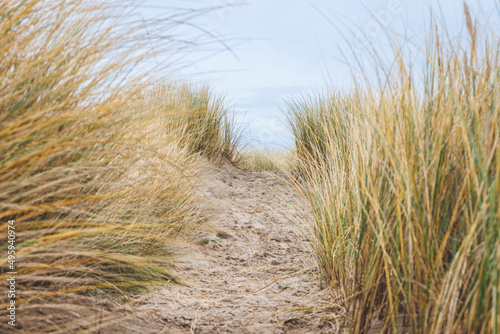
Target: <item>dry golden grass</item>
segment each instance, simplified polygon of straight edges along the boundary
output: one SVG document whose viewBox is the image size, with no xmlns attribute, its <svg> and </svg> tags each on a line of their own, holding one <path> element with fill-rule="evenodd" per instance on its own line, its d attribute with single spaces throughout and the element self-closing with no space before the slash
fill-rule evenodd
<svg viewBox="0 0 500 334">
<path fill-rule="evenodd" d="M 79 322 L 68 322 L 60 307 L 65 302 L 65 309 L 83 314 L 91 305 L 67 294 L 79 293 L 82 297 L 92 291 L 118 292 L 124 296 L 154 284 L 172 280 L 169 261 L 176 244 L 190 240 L 202 228 L 200 202 L 196 195 L 201 155 L 216 159 L 234 159 L 236 145 L 223 104 L 216 104 L 208 91 L 181 86 L 190 93 L 185 96 L 179 90 L 148 84 L 147 77 L 137 71 L 137 64 L 151 55 L 145 46 L 150 42 L 141 33 L 141 26 L 122 22 L 129 12 L 131 2 L 109 5 L 99 2 L 76 0 L 53 2 L 46 0 L 29 0 L 22 2 L 7 0 L 0 3 L 0 43 L 2 50 L 0 60 L 0 232 L 0 240 L 6 240 L 8 220 L 15 220 L 17 288 L 17 320 L 26 332 L 80 330 L 94 326 L 97 319 L 87 317 L 85 327 Z M 193 140 L 179 141 L 177 117 L 187 118 L 200 114 L 205 119 L 217 119 L 215 123 L 199 125 L 196 117 L 182 133 L 189 138 L 204 138 L 205 147 L 194 146 Z M 9 244 L 2 242 L 0 260 L 0 286 L 6 292 Z M 2 293 L 0 301 L 4 321 L 8 295 Z M 10 327 L 2 320 L 0 330 L 7 331 Z M 158 105 L 159 98 L 169 101 L 168 105 Z"/>
<path fill-rule="evenodd" d="M 205 86 L 197 87 L 191 84 L 181 83 L 156 85 L 144 95 L 150 107 L 163 110 L 162 114 L 166 116 L 165 128 L 172 137 L 177 138 L 177 145 L 186 149 L 189 153 L 204 156 L 214 163 L 218 164 L 224 161 L 235 163 L 239 158 L 238 147 L 240 140 L 240 136 L 234 126 L 233 115 L 227 107 L 223 98 L 212 93 L 209 88 Z M 176 110 L 176 113 L 171 113 L 170 110 Z"/>
<path fill-rule="evenodd" d="M 241 157 L 238 162 L 239 166 L 246 169 L 258 171 L 291 171 L 295 166 L 295 159 L 292 151 L 272 151 L 264 149 L 250 149 L 242 152 Z"/>
<path fill-rule="evenodd" d="M 376 324 L 378 331 L 395 333 L 405 330 L 415 333 L 498 333 L 500 317 L 500 257 L 500 104 L 500 66 L 498 38 L 487 30 L 481 30 L 465 7 L 468 45 L 446 40 L 445 35 L 434 25 L 425 54 L 425 69 L 421 75 L 400 49 L 395 47 L 395 67 L 387 74 L 387 82 L 369 83 L 351 94 L 342 95 L 330 93 L 317 100 L 299 102 L 291 105 L 291 125 L 295 136 L 302 172 L 307 178 L 303 191 L 315 216 L 310 233 L 324 276 L 332 287 L 333 294 L 346 305 L 352 333 L 365 333 Z"/>
</svg>

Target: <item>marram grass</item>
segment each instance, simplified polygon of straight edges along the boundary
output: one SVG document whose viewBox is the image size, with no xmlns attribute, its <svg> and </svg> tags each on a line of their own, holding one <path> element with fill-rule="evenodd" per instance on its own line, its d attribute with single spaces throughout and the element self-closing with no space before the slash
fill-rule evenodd
<svg viewBox="0 0 500 334">
<path fill-rule="evenodd" d="M 261 171 L 291 171 L 295 166 L 295 159 L 292 152 L 278 150 L 256 149 L 249 149 L 242 151 L 238 165 L 243 168 L 250 170 Z"/>
<path fill-rule="evenodd" d="M 436 26 L 427 42 L 424 71 L 420 74 L 400 49 L 395 48 L 395 65 L 392 71 L 385 72 L 387 79 L 379 84 L 370 83 L 349 94 L 328 93 L 321 97 L 291 104 L 291 123 L 301 170 L 306 177 L 303 190 L 314 216 L 310 231 L 313 245 L 325 278 L 332 287 L 332 293 L 346 306 L 349 329 L 354 333 L 376 332 L 449 333 L 500 333 L 500 153 L 500 64 L 498 39 L 490 32 L 481 30 L 473 21 L 466 6 L 466 45 L 446 40 Z"/>
<path fill-rule="evenodd" d="M 192 154 L 204 156 L 215 164 L 225 161 L 236 163 L 239 158 L 238 149 L 240 138 L 238 131 L 234 128 L 233 115 L 227 107 L 223 97 L 213 94 L 208 87 L 204 86 L 197 87 L 192 84 L 182 83 L 157 85 L 145 92 L 144 96 L 149 106 L 156 109 L 161 110 L 166 119 L 166 126 L 165 131 L 171 134 L 171 137 L 177 138 L 177 144 Z M 179 111 L 173 114 L 171 110 Z"/>
<path fill-rule="evenodd" d="M 113 296 L 124 296 L 154 284 L 174 280 L 170 272 L 170 258 L 177 244 L 189 241 L 203 226 L 199 199 L 196 194 L 202 155 L 215 160 L 234 158 L 236 145 L 224 107 L 207 90 L 184 87 L 189 93 L 149 84 L 144 75 L 136 74 L 136 66 L 147 56 L 138 53 L 149 42 L 140 33 L 139 27 L 119 23 L 129 11 L 129 4 L 111 5 L 100 2 L 71 0 L 55 3 L 43 0 L 7 1 L 0 3 L 0 45 L 2 49 L 0 60 L 0 175 L 0 287 L 7 292 L 7 223 L 15 219 L 17 280 L 16 285 L 17 326 L 26 332 L 68 332 L 100 327 L 95 313 L 103 308 L 84 299 L 91 294 L 106 299 L 101 291 L 118 292 Z M 7 297 L 6 292 L 0 296 L 1 318 L 0 331 L 11 331 L 5 320 Z M 64 309 L 81 314 L 81 319 L 60 309 L 64 303 Z M 179 128 L 182 124 L 185 140 L 179 140 Z M 159 98 L 170 101 L 159 107 Z M 203 146 L 196 143 L 195 138 L 203 138 Z M 181 116 L 181 124 L 173 121 Z"/>
</svg>

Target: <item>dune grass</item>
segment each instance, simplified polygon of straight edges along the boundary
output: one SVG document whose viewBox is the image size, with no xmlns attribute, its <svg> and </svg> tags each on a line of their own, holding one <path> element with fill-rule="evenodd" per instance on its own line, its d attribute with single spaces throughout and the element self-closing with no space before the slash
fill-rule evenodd
<svg viewBox="0 0 500 334">
<path fill-rule="evenodd" d="M 291 171 L 295 166 L 294 156 L 292 151 L 273 151 L 265 149 L 256 149 L 255 148 L 242 151 L 238 165 L 243 168 L 250 170 L 261 171 Z"/>
<path fill-rule="evenodd" d="M 500 106 L 499 47 L 497 37 L 487 29 L 481 30 L 465 6 L 467 43 L 448 40 L 436 24 L 431 28 L 424 57 L 425 67 L 422 74 L 401 48 L 395 48 L 395 64 L 390 72 L 379 66 L 386 79 L 377 83 L 369 83 L 349 94 L 328 93 L 316 99 L 305 100 L 290 104 L 291 126 L 294 135 L 300 167 L 307 179 L 303 191 L 315 218 L 309 233 L 325 278 L 332 287 L 332 292 L 346 307 L 351 333 L 364 333 L 372 329 L 379 332 L 446 333 L 498 333 L 500 317 L 500 260 Z"/>
<path fill-rule="evenodd" d="M 168 120 L 168 132 L 178 139 L 177 144 L 192 154 L 197 154 L 205 157 L 214 163 L 220 163 L 224 161 L 235 163 L 239 158 L 238 148 L 240 144 L 240 136 L 238 131 L 234 126 L 233 115 L 225 102 L 223 97 L 215 95 L 207 86 L 200 86 L 184 83 L 158 84 L 145 94 L 149 105 L 163 110 Z M 179 110 L 174 114 L 168 111 Z"/>
<path fill-rule="evenodd" d="M 202 163 L 200 155 L 215 159 L 232 159 L 236 153 L 235 142 L 222 102 L 207 91 L 183 86 L 188 94 L 151 82 L 136 69 L 150 55 L 147 38 L 141 34 L 141 28 L 129 22 L 124 27 L 121 20 L 127 16 L 131 3 L 111 4 L 89 1 L 5 0 L 0 5 L 0 45 L 2 49 L 0 60 L 0 240 L 0 286 L 7 292 L 8 262 L 7 226 L 9 220 L 15 220 L 16 242 L 15 247 L 17 325 L 27 332 L 43 331 L 64 332 L 94 328 L 98 320 L 92 310 L 103 310 L 96 304 L 83 302 L 80 298 L 105 291 L 127 298 L 128 293 L 138 291 L 156 283 L 164 283 L 175 279 L 170 272 L 170 258 L 177 244 L 191 240 L 203 227 L 202 211 L 196 193 L 200 180 L 198 176 Z M 8 301 L 6 292 L 0 298 L 3 320 Z M 179 116 L 182 120 L 184 139 L 179 141 Z M 88 316 L 73 322 L 74 312 Z M 2 320 L 0 332 L 12 329 Z M 159 97 L 170 103 L 158 104 Z"/>
</svg>

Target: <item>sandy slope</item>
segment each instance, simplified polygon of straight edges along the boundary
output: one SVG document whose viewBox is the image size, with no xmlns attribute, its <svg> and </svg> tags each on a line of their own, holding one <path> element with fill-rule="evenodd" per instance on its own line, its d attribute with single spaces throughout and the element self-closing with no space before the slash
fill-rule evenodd
<svg viewBox="0 0 500 334">
<path fill-rule="evenodd" d="M 223 231 L 214 233 L 204 240 L 205 247 L 187 255 L 178 264 L 186 277 L 190 277 L 189 286 L 169 286 L 158 293 L 151 301 L 161 312 L 161 319 L 165 326 L 165 332 L 226 333 L 282 333 L 333 332 L 333 326 L 314 314 L 306 314 L 297 310 L 318 306 L 328 291 L 321 291 L 313 257 L 304 246 L 297 229 L 290 218 L 295 212 L 291 190 L 284 184 L 279 174 L 247 171 L 226 166 L 221 168 L 213 167 L 206 175 L 208 180 L 203 190 L 204 196 L 215 206 L 211 219 Z"/>
<path fill-rule="evenodd" d="M 292 218 L 297 211 L 294 206 L 293 190 L 284 184 L 282 176 L 278 173 L 246 171 L 229 166 L 219 168 L 213 166 L 206 174 L 207 181 L 202 192 L 213 208 L 210 221 L 219 231 L 208 233 L 198 248 L 182 249 L 184 256 L 175 263 L 180 275 L 189 278 L 185 285 L 168 285 L 143 300 L 144 309 L 155 310 L 154 324 L 149 320 L 141 325 L 143 332 L 186 333 L 333 333 L 336 327 L 333 321 L 325 319 L 320 312 L 303 312 L 322 304 L 327 299 L 328 289 L 321 290 L 313 255 L 308 251 Z M 129 327 L 129 331 L 136 331 L 139 327 Z"/>
</svg>

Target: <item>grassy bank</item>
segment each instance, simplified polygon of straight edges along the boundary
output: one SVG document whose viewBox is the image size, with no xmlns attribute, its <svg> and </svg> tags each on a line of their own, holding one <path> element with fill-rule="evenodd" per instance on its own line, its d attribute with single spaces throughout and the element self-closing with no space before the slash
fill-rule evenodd
<svg viewBox="0 0 500 334">
<path fill-rule="evenodd" d="M 414 333 L 499 333 L 500 317 L 499 277 L 500 271 L 500 154 L 500 93 L 498 39 L 494 34 L 476 25 L 466 7 L 465 44 L 449 40 L 439 27 L 433 26 L 428 37 L 421 72 L 400 48 L 395 48 L 395 61 L 390 72 L 380 65 L 378 73 L 384 73 L 384 80 L 367 83 L 349 94 L 331 93 L 290 104 L 291 123 L 301 170 L 306 179 L 304 192 L 314 216 L 310 232 L 323 275 L 332 288 L 332 292 L 347 310 L 346 318 L 353 333 L 363 333 L 371 329 L 384 332 L 401 332 L 404 328 Z"/>
<path fill-rule="evenodd" d="M 242 168 L 258 171 L 290 171 L 295 168 L 295 159 L 292 152 L 284 151 L 274 151 L 263 149 L 257 149 L 249 149 L 242 151 L 238 165 Z"/>
<path fill-rule="evenodd" d="M 157 85 L 145 93 L 148 105 L 158 109 L 163 110 L 162 114 L 167 115 L 167 132 L 171 134 L 171 138 L 177 138 L 178 146 L 186 149 L 189 154 L 202 156 L 217 164 L 225 162 L 237 163 L 240 157 L 238 150 L 241 139 L 240 134 L 233 121 L 233 114 L 228 107 L 223 97 L 216 95 L 206 86 L 200 86 L 184 83 Z M 177 111 L 172 114 L 172 110 Z"/>
<path fill-rule="evenodd" d="M 55 3 L 43 0 L 14 1 L 6 0 L 0 6 L 0 44 L 2 51 L 0 62 L 0 218 L 0 278 L 2 290 L 7 291 L 8 268 L 12 263 L 17 271 L 16 282 L 17 327 L 26 332 L 42 331 L 61 332 L 103 327 L 110 323 L 96 317 L 103 307 L 85 299 L 95 295 L 124 299 L 131 293 L 155 284 L 172 281 L 170 260 L 176 245 L 190 240 L 204 227 L 200 203 L 196 193 L 203 156 L 216 161 L 235 159 L 236 141 L 230 128 L 228 113 L 221 101 L 208 91 L 187 86 L 155 84 L 138 70 L 138 65 L 149 58 L 148 38 L 142 35 L 141 24 L 121 24 L 132 8 L 127 4 L 109 5 L 97 2 L 71 0 Z M 9 220 L 15 220 L 15 244 L 6 243 Z M 2 319 L 6 320 L 7 293 L 0 297 Z M 3 320 L 0 329 L 6 331 L 12 328 Z"/>
</svg>

